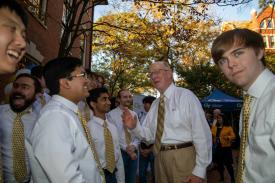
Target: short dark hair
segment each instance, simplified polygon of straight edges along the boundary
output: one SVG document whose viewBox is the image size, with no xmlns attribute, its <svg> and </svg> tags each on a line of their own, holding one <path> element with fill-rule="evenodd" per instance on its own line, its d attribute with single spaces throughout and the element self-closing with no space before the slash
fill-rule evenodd
<svg viewBox="0 0 275 183">
<path fill-rule="evenodd" d="M 258 33 L 248 29 L 244 28 L 245 29 L 235 29 L 224 32 L 215 39 L 212 46 L 211 51 L 212 57 L 215 63 L 217 64 L 217 63 L 221 58 L 224 53 L 233 46 L 236 45 L 240 45 L 253 48 L 256 54 L 258 54 L 260 50 L 265 48 L 264 43 L 262 36 Z M 265 64 L 264 55 L 262 59 L 262 61 L 265 66 Z"/>
<path fill-rule="evenodd" d="M 70 77 L 70 74 L 78 67 L 82 66 L 82 63 L 80 59 L 75 57 L 58 57 L 48 62 L 44 67 L 44 72 L 43 74 L 45 79 L 46 85 L 50 91 L 50 95 L 58 94 L 60 91 L 60 86 L 59 81 L 60 79 Z"/>
<path fill-rule="evenodd" d="M 36 77 L 31 75 L 32 74 L 25 73 L 21 73 L 23 74 L 20 74 L 16 77 L 14 81 L 16 81 L 20 78 L 25 77 L 29 78 L 33 80 L 35 89 L 35 93 L 39 93 L 42 92 L 42 87 L 39 81 Z"/>
<path fill-rule="evenodd" d="M 31 75 L 32 75 L 40 79 L 41 77 L 42 79 L 43 73 L 43 66 L 39 65 L 36 66 L 31 69 Z"/>
<path fill-rule="evenodd" d="M 152 104 L 153 102 L 156 98 L 152 96 L 148 96 L 144 97 L 142 101 L 144 105 L 146 103 Z"/>
<path fill-rule="evenodd" d="M 23 7 L 23 6 L 20 5 L 17 1 L 13 0 L 1 0 L 0 3 L 0 9 L 3 8 L 8 8 L 11 12 L 15 12 L 21 19 L 23 23 L 25 26 L 26 27 L 27 27 L 28 21 L 28 17 L 26 12 Z"/>
<path fill-rule="evenodd" d="M 101 94 L 106 93 L 108 93 L 109 94 L 107 89 L 104 87 L 100 87 L 102 88 L 96 88 L 89 91 L 89 95 L 86 99 L 87 104 L 90 106 L 91 109 L 92 107 L 90 104 L 91 100 L 93 102 L 97 102 L 97 101 Z"/>
</svg>

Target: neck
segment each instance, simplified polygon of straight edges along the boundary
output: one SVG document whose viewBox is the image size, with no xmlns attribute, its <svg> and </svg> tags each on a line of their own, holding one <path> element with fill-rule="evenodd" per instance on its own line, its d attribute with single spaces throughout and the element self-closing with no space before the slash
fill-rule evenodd
<svg viewBox="0 0 275 183">
<path fill-rule="evenodd" d="M 103 119 L 101 120 L 106 120 L 106 117 L 105 113 L 101 113 L 96 111 L 94 111 L 94 115 L 97 117 Z"/>
</svg>

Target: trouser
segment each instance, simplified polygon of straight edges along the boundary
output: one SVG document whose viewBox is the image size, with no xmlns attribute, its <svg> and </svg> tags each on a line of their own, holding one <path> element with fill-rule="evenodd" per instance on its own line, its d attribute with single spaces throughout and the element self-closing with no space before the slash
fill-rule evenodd
<svg viewBox="0 0 275 183">
<path fill-rule="evenodd" d="M 193 170 L 195 166 L 195 159 L 196 155 L 194 146 L 178 149 L 173 150 L 161 151 L 155 156 L 155 181 L 158 183 L 182 183 L 187 177 L 191 175 Z"/>
<path fill-rule="evenodd" d="M 112 173 L 105 169 L 104 170 L 103 168 L 104 172 L 106 183 L 117 183 L 117 180 L 115 174 L 116 170 Z"/>
<path fill-rule="evenodd" d="M 147 157 L 143 157 L 140 153 L 139 160 L 139 177 L 140 183 L 147 183 L 147 172 L 148 166 L 150 163 L 150 166 L 152 174 L 153 183 L 155 182 L 154 179 L 154 156 L 152 152 L 150 153 L 149 153 Z"/>
<path fill-rule="evenodd" d="M 124 165 L 125 177 L 125 183 L 135 183 L 136 181 L 137 164 L 137 158 L 136 160 L 132 160 L 130 156 L 128 155 L 126 151 L 122 150 L 121 151 Z M 137 155 L 137 152 L 136 153 Z"/>
</svg>

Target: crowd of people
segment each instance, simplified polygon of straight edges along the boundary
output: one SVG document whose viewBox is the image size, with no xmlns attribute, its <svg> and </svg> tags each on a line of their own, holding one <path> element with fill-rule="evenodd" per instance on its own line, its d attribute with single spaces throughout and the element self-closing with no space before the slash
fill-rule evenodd
<svg viewBox="0 0 275 183">
<path fill-rule="evenodd" d="M 207 182 L 206 172 L 213 159 L 220 174 L 220 181 L 224 181 L 224 165 L 231 178 L 231 182 L 244 183 L 274 183 L 275 177 L 273 169 L 275 162 L 275 75 L 265 67 L 263 39 L 260 34 L 247 29 L 235 29 L 223 33 L 216 38 L 212 45 L 211 54 L 215 63 L 228 80 L 240 87 L 244 90 L 244 103 L 240 120 L 240 134 L 241 138 L 237 172 L 235 178 L 232 163 L 231 142 L 237 137 L 232 128 L 224 118 L 220 110 L 216 109 L 212 120 L 207 120 L 199 100 L 192 91 L 175 85 L 172 70 L 167 60 L 157 61 L 151 64 L 148 71 L 153 87 L 159 91 L 160 98 L 147 97 L 143 100 L 145 112 L 138 114 L 131 110 L 132 101 L 132 93 L 127 89 L 123 88 L 118 92 L 117 99 L 118 104 L 111 109 L 111 103 L 108 91 L 104 85 L 104 78 L 84 69 L 80 59 L 73 57 L 58 57 L 49 61 L 43 66 L 34 67 L 31 72 L 18 74 L 12 84 L 8 104 L 0 105 L 0 183 L 22 182 L 47 183 L 76 183 L 80 182 L 101 183 L 136 183 L 136 173 L 139 165 L 140 182 L 146 182 L 148 163 L 151 167 L 152 181 L 158 183 L 200 183 Z M 15 0 L 0 0 L 0 74 L 13 73 L 26 51 L 26 38 L 27 16 L 23 8 Z"/>
</svg>

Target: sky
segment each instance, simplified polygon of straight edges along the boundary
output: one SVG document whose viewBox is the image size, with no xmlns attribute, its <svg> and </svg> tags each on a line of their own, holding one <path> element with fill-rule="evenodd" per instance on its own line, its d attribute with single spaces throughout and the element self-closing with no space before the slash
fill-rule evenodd
<svg viewBox="0 0 275 183">
<path fill-rule="evenodd" d="M 249 20 L 250 18 L 250 13 L 253 8 L 259 12 L 258 4 L 258 0 L 253 0 L 253 1 L 245 5 L 237 6 L 234 7 L 230 6 L 220 7 L 214 6 L 216 7 L 211 8 L 211 14 L 216 15 L 216 16 L 221 18 L 224 21 L 245 20 Z M 95 7 L 95 11 L 94 18 L 95 21 L 102 16 L 106 14 L 107 14 L 108 11 L 112 11 L 113 9 L 114 8 L 110 5 L 99 5 Z M 124 2 L 123 2 L 119 4 L 122 6 L 124 6 L 128 4 Z M 113 0 L 109 0 L 109 2 L 111 1 Z"/>
</svg>

